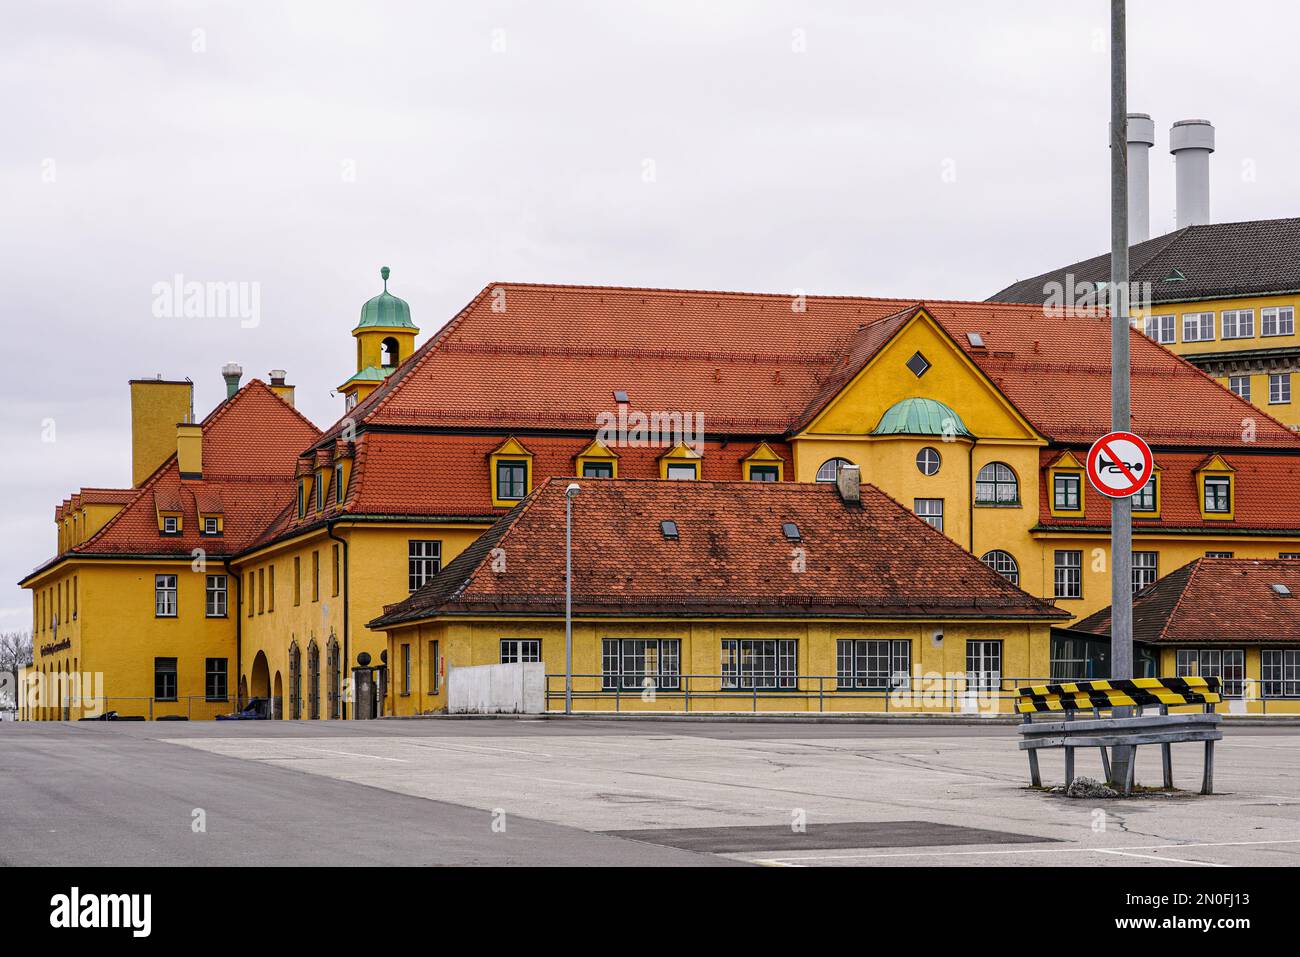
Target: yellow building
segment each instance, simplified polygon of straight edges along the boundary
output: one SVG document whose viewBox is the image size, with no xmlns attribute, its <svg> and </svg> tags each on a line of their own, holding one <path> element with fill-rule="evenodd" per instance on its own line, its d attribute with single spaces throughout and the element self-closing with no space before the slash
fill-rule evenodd
<svg viewBox="0 0 1300 957">
<path fill-rule="evenodd" d="M 493 283 L 416 350 L 409 308 L 386 290 L 366 304 L 356 328 L 357 374 L 344 385 L 345 414 L 322 434 L 295 412 L 282 372 L 238 390 L 199 425 L 189 413 L 189 391 L 172 383 L 133 383 L 139 485 L 129 490 L 84 490 L 57 510 L 59 554 L 22 583 L 32 590 L 38 675 L 102 675 L 101 698 L 123 712 L 210 716 L 251 698 L 269 699 L 275 716 L 312 718 L 367 716 L 380 710 L 376 696 L 354 701 L 352 676 L 392 662 L 387 638 L 365 627 L 386 608 L 419 589 L 549 477 L 772 483 L 833 483 L 845 465 L 1021 588 L 1079 619 L 1109 604 L 1108 501 L 1088 489 L 1081 464 L 1089 446 L 1109 425 L 1109 322 L 1096 314 L 1048 317 L 1040 306 Z M 1158 472 L 1134 511 L 1135 589 L 1207 553 L 1263 558 L 1300 553 L 1300 506 L 1283 492 L 1300 480 L 1300 438 L 1137 332 L 1133 335 L 1134 426 L 1155 449 Z M 1023 667 L 1054 669 L 1047 645 L 1025 656 Z M 73 716 L 59 701 L 36 710 L 41 717 Z M 720 665 L 698 657 L 691 665 L 716 674 Z M 197 547 L 206 570 L 193 571 Z"/>
<path fill-rule="evenodd" d="M 1135 325 L 1154 341 L 1169 348 L 1272 417 L 1294 429 L 1300 428 L 1300 393 L 1293 397 L 1291 380 L 1300 369 L 1300 338 L 1296 325 L 1296 310 L 1300 303 L 1300 218 L 1188 226 L 1130 247 L 1131 311 Z M 1105 302 L 1104 286 L 1109 283 L 1110 257 L 1106 254 L 1016 283 L 992 297 L 1001 302 L 1040 302 L 1054 310 L 1091 307 Z"/>
<path fill-rule="evenodd" d="M 552 479 L 538 488 L 423 589 L 387 609 L 370 627 L 387 632 L 390 712 L 408 716 L 445 709 L 457 668 L 485 664 L 541 662 L 547 674 L 546 707 L 562 711 L 565 699 L 565 506 L 572 508 L 572 707 L 576 711 L 1005 712 L 1016 682 L 1048 670 L 1049 626 L 1068 614 L 1021 591 L 871 485 L 860 485 L 856 468 L 846 467 L 835 484 L 583 479 L 569 497 L 570 479 Z"/>
</svg>

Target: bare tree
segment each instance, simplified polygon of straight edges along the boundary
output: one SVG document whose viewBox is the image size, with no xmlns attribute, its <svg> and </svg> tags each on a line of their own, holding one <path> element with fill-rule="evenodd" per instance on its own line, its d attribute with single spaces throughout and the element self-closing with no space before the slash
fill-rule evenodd
<svg viewBox="0 0 1300 957">
<path fill-rule="evenodd" d="M 0 673 L 7 672 L 17 673 L 18 668 L 31 664 L 33 659 L 33 642 L 30 632 L 14 631 L 0 633 Z"/>
</svg>

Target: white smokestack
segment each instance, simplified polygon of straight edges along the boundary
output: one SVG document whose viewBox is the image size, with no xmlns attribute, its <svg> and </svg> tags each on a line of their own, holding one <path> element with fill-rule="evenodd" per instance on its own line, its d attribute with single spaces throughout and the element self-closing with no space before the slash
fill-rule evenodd
<svg viewBox="0 0 1300 957">
<path fill-rule="evenodd" d="M 1150 239 L 1149 194 L 1149 151 L 1155 142 L 1154 123 L 1148 114 L 1138 113 L 1128 113 L 1127 118 L 1128 211 L 1129 243 L 1134 244 Z"/>
<path fill-rule="evenodd" d="M 1208 224 L 1210 220 L 1209 173 L 1209 156 L 1215 149 L 1215 130 L 1208 120 L 1189 119 L 1176 122 L 1170 130 L 1170 152 L 1176 157 L 1176 211 L 1177 227 Z"/>
</svg>

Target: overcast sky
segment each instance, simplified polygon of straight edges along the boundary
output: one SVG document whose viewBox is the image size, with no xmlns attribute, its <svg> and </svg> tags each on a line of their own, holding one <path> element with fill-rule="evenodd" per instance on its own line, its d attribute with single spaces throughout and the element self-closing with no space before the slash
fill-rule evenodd
<svg viewBox="0 0 1300 957">
<path fill-rule="evenodd" d="M 7 4 L 0 39 L 0 260 L 6 340 L 0 439 L 5 455 L 0 513 L 0 630 L 30 627 L 30 598 L 13 583 L 54 552 L 53 507 L 75 488 L 130 485 L 128 378 L 155 373 L 194 380 L 200 416 L 223 397 L 220 365 L 234 359 L 252 376 L 286 367 L 301 409 L 322 426 L 342 413 L 332 389 L 354 369 L 353 324 L 384 263 L 426 338 L 487 283 L 501 280 L 981 299 L 1014 281 L 1108 247 L 1108 2 L 795 2 L 207 3 L 87 2 Z M 1300 215 L 1299 134 L 1292 65 L 1300 12 L 1292 2 L 1131 2 L 1129 109 L 1153 114 L 1158 141 L 1152 155 L 1152 235 L 1173 229 L 1173 169 L 1167 130 L 1175 119 L 1205 116 L 1217 125 L 1211 205 L 1215 221 Z M 175 278 L 259 284 L 260 321 L 154 316 L 154 285 Z"/>
</svg>

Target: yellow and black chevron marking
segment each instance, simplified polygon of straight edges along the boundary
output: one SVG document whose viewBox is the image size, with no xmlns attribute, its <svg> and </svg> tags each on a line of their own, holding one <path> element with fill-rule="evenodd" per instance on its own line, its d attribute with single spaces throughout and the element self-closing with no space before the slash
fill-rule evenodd
<svg viewBox="0 0 1300 957">
<path fill-rule="evenodd" d="M 1221 680 L 1216 677 L 1183 677 L 1179 678 L 1149 678 L 1085 681 L 1022 687 L 1018 689 L 1017 712 L 1023 713 L 1088 710 L 1121 706 L 1214 704 L 1221 701 Z"/>
</svg>

